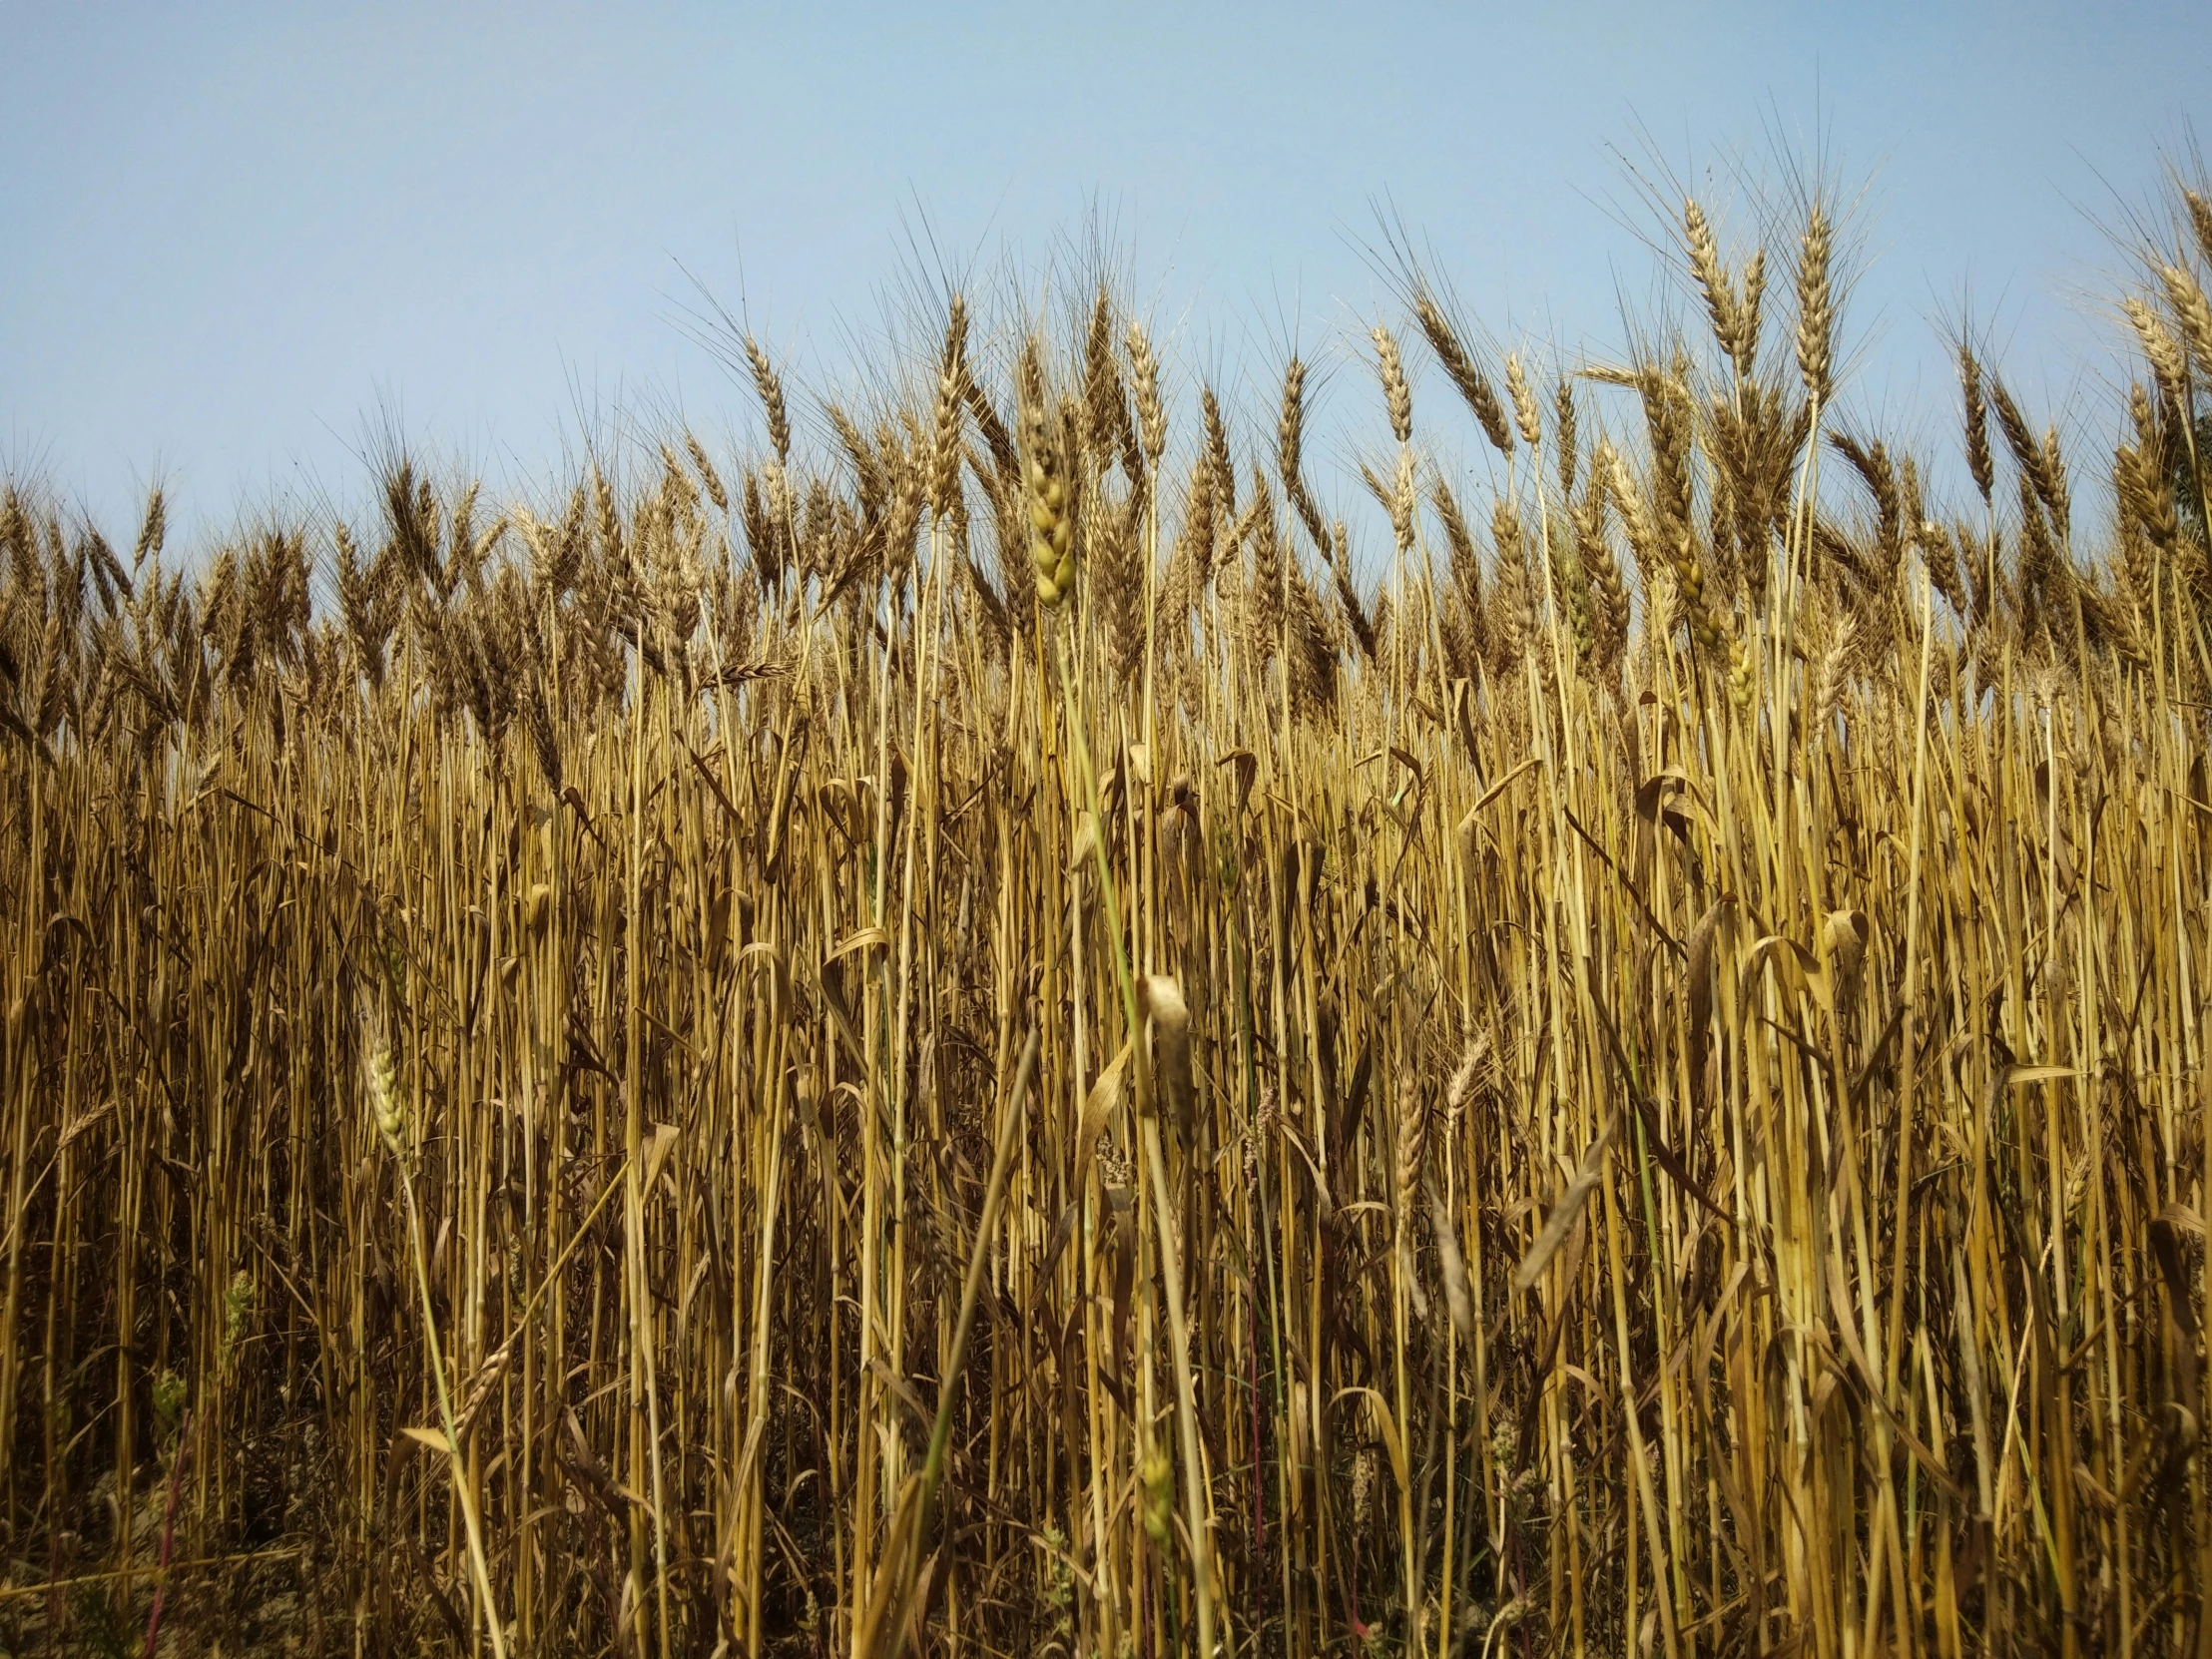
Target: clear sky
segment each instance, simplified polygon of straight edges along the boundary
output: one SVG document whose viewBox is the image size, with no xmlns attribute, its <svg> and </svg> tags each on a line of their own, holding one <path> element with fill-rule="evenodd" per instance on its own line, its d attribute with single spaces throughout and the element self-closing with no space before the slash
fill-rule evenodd
<svg viewBox="0 0 2212 1659">
<path fill-rule="evenodd" d="M 1101 240 L 1121 258 L 1177 372 L 1270 376 L 1292 342 L 1327 364 L 1330 414 L 1381 425 L 1351 345 L 1391 302 L 1373 258 L 1384 201 L 1491 338 L 1602 351 L 1658 299 L 1635 169 L 1688 182 L 1752 230 L 1741 181 L 1821 163 L 1855 203 L 1863 276 L 1844 320 L 1860 411 L 1947 443 L 1952 395 L 1938 327 L 1969 294 L 2030 412 L 2071 395 L 2100 431 L 2115 339 L 2103 302 L 2123 265 L 2100 227 L 2155 193 L 2163 161 L 2185 153 L 2212 84 L 2212 27 L 2184 5 L 1249 5 L 759 6 L 728 4 L 95 4 L 0 0 L 0 472 L 38 472 L 126 536 L 144 483 L 164 478 L 188 536 L 220 531 L 248 506 L 363 498 L 358 453 L 387 410 L 414 442 L 515 487 L 551 472 L 584 431 L 676 406 L 708 437 L 752 429 L 752 401 L 687 327 L 696 277 L 816 387 L 837 380 L 940 271 L 1038 277 Z M 1415 389 L 1444 420 L 1439 374 Z"/>
</svg>

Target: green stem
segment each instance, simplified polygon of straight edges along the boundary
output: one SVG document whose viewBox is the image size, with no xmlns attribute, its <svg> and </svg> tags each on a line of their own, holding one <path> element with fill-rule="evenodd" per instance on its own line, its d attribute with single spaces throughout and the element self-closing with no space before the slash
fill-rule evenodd
<svg viewBox="0 0 2212 1659">
<path fill-rule="evenodd" d="M 894 1650 L 901 1638 L 924 1549 L 935 1528 L 936 1500 L 948 1451 L 958 1382 L 972 1332 L 990 1245 L 1024 1114 L 1022 1104 L 1039 1055 L 1040 1028 L 1033 1026 L 1020 1056 L 1012 1089 L 1006 1098 L 987 1189 L 965 1275 L 953 1342 L 940 1383 L 938 1405 L 922 1472 L 914 1521 L 899 1559 L 885 1563 L 885 1570 L 898 1574 L 886 1617 L 882 1617 L 871 1632 L 877 1653 Z"/>
<path fill-rule="evenodd" d="M 1196 1425 L 1195 1396 L 1181 1275 L 1165 1161 L 1151 1095 L 1150 1073 L 1140 1054 L 1133 1068 L 1140 1133 L 1151 1179 L 1176 1378 L 1178 1413 L 1194 1583 L 1199 1659 L 1214 1659 L 1211 1538 Z M 1134 1045 L 1143 1027 L 1122 931 L 1117 892 L 1108 861 L 1097 786 L 1063 639 L 1056 638 L 1068 730 L 1094 830 L 1092 838 L 1114 967 L 1131 1041 Z"/>
<path fill-rule="evenodd" d="M 457 1499 L 461 1507 L 472 1566 L 494 1659 L 505 1659 L 504 1641 L 491 1588 L 472 1489 L 465 1470 L 440 1350 L 435 1333 L 434 1313 L 421 1240 L 421 1227 L 411 1181 L 403 1163 L 398 1170 L 408 1215 L 410 1252 L 424 1315 L 424 1332 Z"/>
</svg>

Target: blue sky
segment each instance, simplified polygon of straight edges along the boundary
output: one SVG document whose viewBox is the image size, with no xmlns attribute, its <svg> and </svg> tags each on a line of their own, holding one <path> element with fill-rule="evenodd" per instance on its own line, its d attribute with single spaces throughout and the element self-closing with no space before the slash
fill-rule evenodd
<svg viewBox="0 0 2212 1659">
<path fill-rule="evenodd" d="M 365 498 L 358 453 L 387 410 L 413 441 L 512 488 L 549 475 L 582 434 L 676 407 L 709 437 L 753 430 L 752 401 L 686 327 L 694 275 L 816 387 L 836 383 L 944 271 L 1035 284 L 1103 239 L 1151 312 L 1173 373 L 1267 380 L 1292 342 L 1325 364 L 1329 418 L 1380 426 L 1353 344 L 1392 304 L 1372 257 L 1383 202 L 1492 338 L 1602 352 L 1669 297 L 1644 241 L 1657 229 L 1636 175 L 1685 181 L 1750 232 L 1745 185 L 1821 164 L 1854 204 L 1862 275 L 1845 318 L 1858 412 L 1948 444 L 1952 390 L 1937 326 L 1969 294 L 2030 410 L 2068 401 L 2101 436 L 2116 337 L 2102 306 L 2124 265 L 2099 226 L 2149 199 L 2190 138 L 2212 67 L 2204 15 L 2176 6 L 861 6 L 377 4 L 71 5 L 0 0 L 0 471 L 39 473 L 126 536 L 144 483 L 165 478 L 187 537 L 219 533 L 247 508 Z M 1415 387 L 1443 423 L 1441 376 Z"/>
</svg>

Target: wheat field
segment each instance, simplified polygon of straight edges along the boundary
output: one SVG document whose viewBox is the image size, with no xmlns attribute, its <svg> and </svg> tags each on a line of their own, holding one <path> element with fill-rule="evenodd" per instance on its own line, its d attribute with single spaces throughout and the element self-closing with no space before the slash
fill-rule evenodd
<svg viewBox="0 0 2212 1659">
<path fill-rule="evenodd" d="M 1856 422 L 1838 376 L 1835 216 L 1819 199 L 1768 246 L 1727 247 L 1694 201 L 1669 227 L 1687 325 L 1620 363 L 1489 341 L 1410 266 L 1387 324 L 1328 348 L 1367 434 L 1326 473 L 1308 458 L 1308 365 L 1293 357 L 1263 407 L 1228 407 L 1100 281 L 976 319 L 956 294 L 844 404 L 802 393 L 744 336 L 764 447 L 719 455 L 686 430 L 592 457 L 567 490 L 502 504 L 394 448 L 356 518 L 269 518 L 190 559 L 168 547 L 158 492 L 128 554 L 29 478 L 0 504 L 0 1647 L 10 1652 L 1250 1656 L 2212 1654 L 2212 1531 L 2203 1425 L 2212 567 L 2200 440 L 2212 440 L 2212 207 L 2180 187 L 2112 307 L 2115 401 L 2030 414 L 1961 328 L 1951 441 L 1923 455 Z"/>
</svg>

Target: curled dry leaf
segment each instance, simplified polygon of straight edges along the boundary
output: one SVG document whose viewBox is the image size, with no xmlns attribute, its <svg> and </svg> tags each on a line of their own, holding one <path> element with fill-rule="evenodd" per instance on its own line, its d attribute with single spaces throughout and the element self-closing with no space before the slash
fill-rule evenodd
<svg viewBox="0 0 2212 1659">
<path fill-rule="evenodd" d="M 1127 1041 L 1097 1078 L 1088 1093 L 1077 1129 L 1074 1174 L 1069 1190 L 1076 1203 L 1080 1203 L 1095 1156 L 1097 1143 L 1121 1094 L 1124 1074 L 1132 1052 L 1132 1045 Z"/>
<path fill-rule="evenodd" d="M 1611 1116 L 1583 1155 L 1582 1161 L 1551 1211 L 1540 1234 L 1518 1268 L 1513 1281 L 1514 1294 L 1525 1293 L 1536 1283 L 1573 1229 L 1590 1194 L 1602 1178 L 1606 1153 L 1617 1125 L 1617 1116 Z"/>
<path fill-rule="evenodd" d="M 1730 895 L 1715 898 L 1693 932 L 1689 946 L 1686 974 L 1688 1065 L 1693 1104 L 1700 1108 L 1706 1106 L 1707 1062 L 1711 1049 L 1712 979 L 1716 943 L 1723 918 L 1736 901 Z"/>
<path fill-rule="evenodd" d="M 1429 1187 L 1431 1225 L 1441 1266 L 1448 1311 L 1454 1328 L 1463 1340 L 1472 1341 L 1474 1320 L 1468 1281 L 1455 1227 L 1440 1195 L 1431 1181 Z"/>
<path fill-rule="evenodd" d="M 1155 1066 L 1160 1085 L 1158 1093 L 1167 1104 L 1170 1119 L 1180 1133 L 1188 1134 L 1192 1123 L 1193 1093 L 1189 1048 L 1190 1014 L 1179 983 L 1171 976 L 1159 975 L 1145 977 L 1140 986 L 1143 1009 L 1152 1024 L 1155 1046 Z"/>
</svg>

